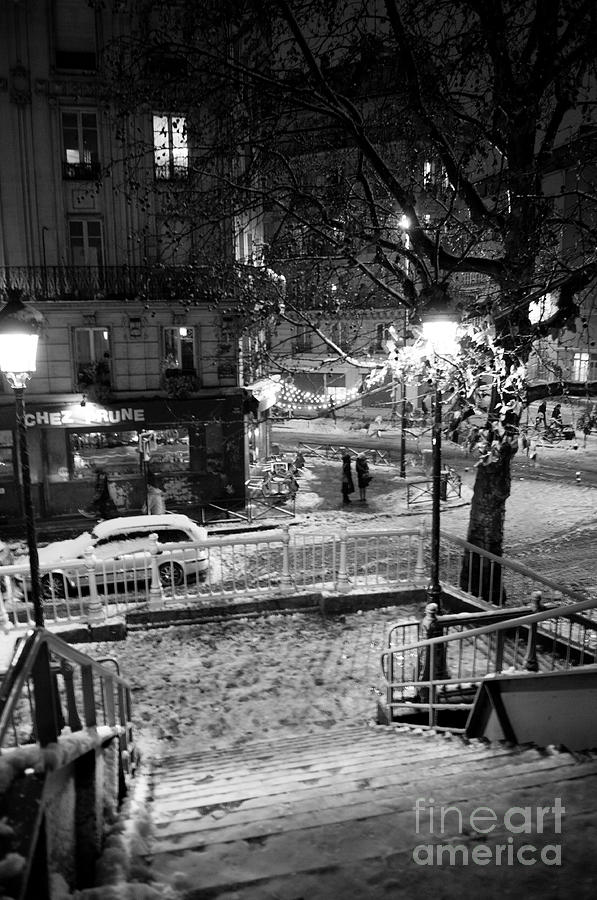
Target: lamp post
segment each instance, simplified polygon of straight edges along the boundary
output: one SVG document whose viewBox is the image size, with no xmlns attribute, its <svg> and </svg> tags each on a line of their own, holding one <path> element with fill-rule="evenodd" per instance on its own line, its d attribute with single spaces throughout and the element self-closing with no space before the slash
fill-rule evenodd
<svg viewBox="0 0 597 900">
<path fill-rule="evenodd" d="M 441 607 L 441 589 L 439 577 L 440 569 L 440 522 L 441 470 L 442 396 L 438 366 L 441 360 L 455 352 L 456 348 L 456 334 L 457 322 L 442 290 L 437 289 L 428 306 L 422 312 L 423 335 L 435 360 L 435 388 L 434 411 L 432 430 L 432 505 L 431 528 L 431 561 L 430 582 L 427 590 L 428 602 L 436 603 L 439 611 Z"/>
<path fill-rule="evenodd" d="M 32 497 L 24 392 L 29 378 L 36 368 L 36 358 L 38 339 L 44 321 L 41 312 L 25 303 L 14 293 L 0 312 L 0 370 L 5 376 L 15 395 L 17 432 L 20 460 L 23 501 L 30 566 L 31 586 L 35 625 L 41 629 L 44 625 L 44 616 L 40 580 L 35 518 Z"/>
</svg>

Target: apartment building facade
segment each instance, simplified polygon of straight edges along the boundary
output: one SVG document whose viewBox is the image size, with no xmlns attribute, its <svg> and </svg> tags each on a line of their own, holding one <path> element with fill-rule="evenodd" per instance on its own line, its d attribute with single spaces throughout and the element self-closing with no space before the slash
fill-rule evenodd
<svg viewBox="0 0 597 900">
<path fill-rule="evenodd" d="M 174 240 L 160 215 L 159 191 L 151 202 L 135 204 L 117 182 L 127 174 L 117 161 L 123 145 L 115 140 L 113 116 L 101 85 L 101 49 L 130 24 L 125 5 L 88 3 L 81 0 L 25 0 L 0 7 L 0 228 L 0 294 L 5 300 L 16 291 L 35 304 L 47 320 L 38 351 L 38 367 L 26 391 L 34 499 L 37 515 L 45 519 L 76 515 L 91 502 L 96 468 L 107 470 L 119 510 L 125 514 L 144 508 L 148 470 L 162 474 L 168 508 L 208 518 L 210 506 L 243 504 L 250 442 L 259 430 L 254 416 L 258 403 L 243 386 L 253 379 L 243 362 L 240 332 L 230 306 L 223 312 L 220 297 L 233 295 L 238 281 L 232 232 L 203 254 L 218 266 L 197 265 L 189 242 Z M 189 163 L 188 137 L 181 116 L 156 105 L 135 122 L 153 136 L 153 148 L 139 166 L 165 192 L 173 190 Z M 4 383 L 0 392 L 0 523 L 12 520 L 20 512 L 14 405 L 11 390 Z"/>
</svg>

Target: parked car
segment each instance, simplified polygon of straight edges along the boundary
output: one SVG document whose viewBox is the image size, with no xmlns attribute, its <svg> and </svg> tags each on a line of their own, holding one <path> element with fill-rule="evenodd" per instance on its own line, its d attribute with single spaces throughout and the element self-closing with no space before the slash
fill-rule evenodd
<svg viewBox="0 0 597 900">
<path fill-rule="evenodd" d="M 179 586 L 194 580 L 205 580 L 208 567 L 208 551 L 193 547 L 194 542 L 204 542 L 207 538 L 207 530 L 183 514 L 164 514 L 121 517 L 99 522 L 93 529 L 72 539 L 54 542 L 39 548 L 39 561 L 42 572 L 41 581 L 44 598 L 63 598 L 68 594 L 89 591 L 88 577 L 85 568 L 69 569 L 67 562 L 85 558 L 85 553 L 90 547 L 99 565 L 96 578 L 98 590 L 111 590 L 117 585 L 147 583 L 151 577 L 149 535 L 156 533 L 158 538 L 158 572 L 162 586 Z M 165 550 L 159 545 L 175 543 L 176 547 Z"/>
</svg>

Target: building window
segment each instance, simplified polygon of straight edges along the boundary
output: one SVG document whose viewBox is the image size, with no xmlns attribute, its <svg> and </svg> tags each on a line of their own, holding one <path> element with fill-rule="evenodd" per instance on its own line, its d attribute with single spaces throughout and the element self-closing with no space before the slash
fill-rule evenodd
<svg viewBox="0 0 597 900">
<path fill-rule="evenodd" d="M 96 32 L 96 24 L 95 11 L 92 5 L 82 0 L 59 0 L 54 7 L 55 39 L 55 60 L 57 69 L 74 70 L 95 70 L 97 65 Z"/>
<path fill-rule="evenodd" d="M 110 343 L 108 330 L 103 328 L 85 327 L 75 329 L 74 334 L 75 356 L 75 377 L 78 390 L 88 394 L 91 387 L 99 396 L 104 388 L 108 392 L 111 385 L 110 360 Z"/>
<path fill-rule="evenodd" d="M 389 332 L 390 325 L 386 323 L 377 323 L 376 330 L 375 350 L 382 353 L 386 348 L 386 343 L 390 338 L 390 330 Z"/>
<path fill-rule="evenodd" d="M 101 220 L 70 220 L 69 225 L 69 232 L 71 256 L 71 261 L 74 266 L 90 266 L 99 267 L 103 266 L 103 250 L 102 227 Z"/>
<path fill-rule="evenodd" d="M 187 175 L 188 171 L 188 146 L 186 120 L 183 116 L 169 115 L 153 115 L 154 155 L 154 169 L 156 178 L 162 180 L 169 180 Z"/>
<path fill-rule="evenodd" d="M 14 462 L 13 435 L 12 431 L 8 430 L 0 430 L 0 477 L 14 477 Z"/>
<path fill-rule="evenodd" d="M 331 340 L 343 351 L 349 351 L 350 347 L 349 329 L 347 323 L 337 322 L 331 326 Z"/>
<path fill-rule="evenodd" d="M 336 405 L 345 401 L 347 396 L 345 375 L 336 373 L 325 373 L 325 391 L 328 398 L 333 400 Z"/>
<path fill-rule="evenodd" d="M 312 349 L 312 332 L 309 330 L 299 329 L 296 334 L 293 349 L 295 353 L 310 352 Z"/>
<path fill-rule="evenodd" d="M 182 327 L 169 327 L 164 329 L 164 356 L 167 369 L 178 369 L 196 372 L 195 345 L 195 328 L 184 326 Z"/>
<path fill-rule="evenodd" d="M 584 351 L 576 351 L 573 353 L 572 368 L 573 372 L 572 376 L 572 380 L 578 382 L 597 381 L 597 355 Z"/>
<path fill-rule="evenodd" d="M 97 117 L 95 112 L 76 112 L 62 112 L 63 162 L 63 175 L 65 179 L 78 180 L 90 180 L 98 177 L 100 173 L 98 146 L 98 138 Z"/>
</svg>

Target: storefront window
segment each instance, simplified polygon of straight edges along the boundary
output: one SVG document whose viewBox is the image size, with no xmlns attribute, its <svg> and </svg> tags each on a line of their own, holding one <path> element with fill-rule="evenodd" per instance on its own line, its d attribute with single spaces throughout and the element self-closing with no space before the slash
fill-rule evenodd
<svg viewBox="0 0 597 900">
<path fill-rule="evenodd" d="M 72 461 L 74 478 L 92 478 L 96 467 L 105 470 L 109 476 L 130 476 L 139 475 L 141 471 L 141 465 L 139 449 L 139 437 L 137 431 L 103 432 L 79 432 L 69 432 L 69 442 Z"/>
<path fill-rule="evenodd" d="M 189 430 L 185 427 L 157 429 L 141 433 L 140 438 L 142 442 L 144 459 L 153 471 L 165 474 L 174 472 L 189 471 L 190 467 L 189 436 Z"/>
<path fill-rule="evenodd" d="M 14 476 L 13 447 L 13 433 L 9 430 L 0 430 L 0 477 Z"/>
</svg>

